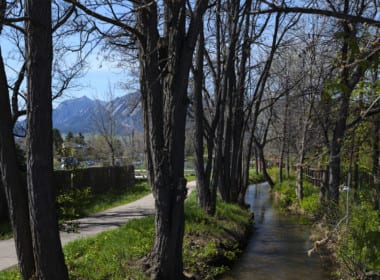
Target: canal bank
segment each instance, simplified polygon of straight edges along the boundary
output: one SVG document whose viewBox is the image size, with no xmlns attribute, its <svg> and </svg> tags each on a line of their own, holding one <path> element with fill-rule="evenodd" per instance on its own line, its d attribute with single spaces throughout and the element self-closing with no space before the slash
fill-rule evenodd
<svg viewBox="0 0 380 280">
<path fill-rule="evenodd" d="M 223 275 L 222 279 L 226 280 L 237 279 L 241 280 L 250 279 L 261 280 L 275 279 L 290 280 L 305 279 L 312 280 L 329 279 L 329 275 L 322 267 L 319 257 L 315 254 L 308 258 L 307 251 L 313 246 L 309 239 L 310 233 L 310 226 L 298 223 L 295 217 L 281 214 L 274 204 L 270 192 L 270 188 L 268 184 L 264 184 L 250 185 L 246 195 L 246 200 L 255 216 L 254 232 L 243 254 L 237 261 L 230 271 Z"/>
</svg>

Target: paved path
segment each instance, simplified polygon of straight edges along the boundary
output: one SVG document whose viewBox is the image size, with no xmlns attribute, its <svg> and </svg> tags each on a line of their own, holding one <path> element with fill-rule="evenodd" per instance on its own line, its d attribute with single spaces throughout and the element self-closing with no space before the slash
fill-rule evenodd
<svg viewBox="0 0 380 280">
<path fill-rule="evenodd" d="M 64 245 L 70 241 L 83 237 L 93 236 L 101 232 L 111 229 L 117 228 L 131 219 L 140 218 L 154 213 L 154 199 L 152 194 L 151 194 L 131 203 L 106 210 L 106 211 L 91 215 L 88 217 L 76 220 L 79 222 L 79 233 L 71 233 L 61 232 L 61 243 Z M 17 258 L 13 239 L 0 241 L 0 271 L 15 265 L 17 264 Z M 190 193 L 195 187 L 195 180 L 187 184 Z"/>
</svg>

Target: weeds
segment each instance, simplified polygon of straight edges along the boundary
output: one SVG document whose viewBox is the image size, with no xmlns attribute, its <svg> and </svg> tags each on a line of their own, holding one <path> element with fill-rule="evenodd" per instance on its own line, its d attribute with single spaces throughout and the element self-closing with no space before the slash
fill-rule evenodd
<svg viewBox="0 0 380 280">
<path fill-rule="evenodd" d="M 64 249 L 65 257 L 71 279 L 91 280 L 104 279 L 147 279 L 138 262 L 151 250 L 154 239 L 154 216 L 131 220 L 120 228 L 102 233 L 95 237 L 76 240 L 66 245 Z M 185 201 L 185 232 L 183 248 L 184 269 L 188 275 L 192 275 L 198 279 L 213 279 L 228 269 L 228 264 L 237 257 L 240 252 L 240 242 L 246 237 L 248 230 L 251 226 L 251 214 L 235 205 L 228 204 L 217 201 L 217 214 L 213 217 L 206 215 L 197 205 L 195 192 Z M 14 272 L 5 271 L 0 274 L 0 279 L 17 279 Z M 6 276 L 10 278 L 1 278 Z"/>
</svg>

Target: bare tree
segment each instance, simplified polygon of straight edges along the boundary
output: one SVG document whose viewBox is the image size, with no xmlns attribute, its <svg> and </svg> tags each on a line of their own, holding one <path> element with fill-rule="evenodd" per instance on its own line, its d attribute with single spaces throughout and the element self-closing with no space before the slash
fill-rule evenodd
<svg viewBox="0 0 380 280">
<path fill-rule="evenodd" d="M 68 274 L 61 246 L 56 213 L 55 196 L 52 188 L 53 170 L 52 117 L 52 96 L 51 92 L 52 72 L 52 36 L 51 1 L 44 1 L 26 0 L 25 5 L 26 56 L 27 60 L 26 70 L 27 75 L 27 179 L 30 219 L 30 227 L 32 234 L 33 250 L 36 270 L 35 275 L 38 279 L 68 279 Z"/>
<path fill-rule="evenodd" d="M 109 84 L 109 89 L 107 93 L 107 100 L 104 102 L 98 99 L 96 101 L 96 106 L 92 112 L 92 118 L 94 127 L 99 134 L 104 140 L 108 148 L 111 157 L 110 162 L 111 162 L 111 166 L 115 166 L 118 147 L 120 142 L 117 138 L 117 122 L 115 114 L 115 99 L 113 91 Z"/>
<path fill-rule="evenodd" d="M 29 216 L 27 192 L 23 181 L 22 182 L 16 160 L 16 148 L 13 133 L 13 125 L 10 104 L 8 87 L 8 83 L 0 45 L 0 136 L 0 171 L 2 186 L 4 187 L 9 211 L 10 220 L 12 224 L 13 233 L 15 241 L 16 252 L 18 257 L 20 271 L 23 279 L 30 279 L 34 275 L 35 267 L 33 256 L 32 237 L 29 225 Z M 3 22 L 5 18 L 6 5 L 6 1 L 0 1 L 0 34 L 3 28 Z"/>
<path fill-rule="evenodd" d="M 186 1 L 165 1 L 161 9 L 155 1 L 133 1 L 133 7 L 127 4 L 123 7 L 126 12 L 117 14 L 115 8 L 118 4 L 111 1 L 106 1 L 103 6 L 97 6 L 107 10 L 100 13 L 89 9 L 78 1 L 70 1 L 84 12 L 100 21 L 110 23 L 117 31 L 117 35 L 123 34 L 126 40 L 131 37 L 137 46 L 140 69 L 140 86 L 144 113 L 145 141 L 150 184 L 152 185 L 156 208 L 155 239 L 152 250 L 145 260 L 153 279 L 183 279 L 182 247 L 184 228 L 184 200 L 186 196 L 186 181 L 184 177 L 184 153 L 186 110 L 188 103 L 187 90 L 190 68 L 197 38 L 203 15 L 207 7 L 208 0 L 198 0 L 188 6 Z"/>
<path fill-rule="evenodd" d="M 314 14 L 325 16 L 329 18 L 332 24 L 341 35 L 340 40 L 339 51 L 337 64 L 339 69 L 334 73 L 336 82 L 331 92 L 334 96 L 334 103 L 337 104 L 336 115 L 332 122 L 331 138 L 326 132 L 326 138 L 328 143 L 329 155 L 329 161 L 328 168 L 329 174 L 328 197 L 334 206 L 339 202 L 339 187 L 341 180 L 341 151 L 344 137 L 346 133 L 349 116 L 350 98 L 357 85 L 362 79 L 375 60 L 380 50 L 380 43 L 375 30 L 379 28 L 380 22 L 375 18 L 378 14 L 378 9 L 376 1 L 365 0 L 360 2 L 355 1 L 345 0 L 337 2 L 328 1 L 312 2 L 304 6 L 296 6 L 280 4 L 270 1 L 262 1 L 268 6 L 262 9 L 257 13 L 265 13 L 280 12 L 291 13 Z M 372 30 L 367 33 L 362 30 Z M 333 206 L 331 210 L 333 211 L 335 207 Z"/>
</svg>

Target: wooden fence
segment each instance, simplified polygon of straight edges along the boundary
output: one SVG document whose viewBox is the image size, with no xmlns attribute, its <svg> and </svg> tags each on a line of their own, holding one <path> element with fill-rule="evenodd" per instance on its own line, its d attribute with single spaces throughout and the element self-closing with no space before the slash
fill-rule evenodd
<svg viewBox="0 0 380 280">
<path fill-rule="evenodd" d="M 102 167 L 95 167 L 82 169 L 68 170 L 60 170 L 54 172 L 54 186 L 57 191 L 63 190 L 71 187 L 80 188 L 78 189 L 90 188 L 93 194 L 105 193 L 112 189 L 124 189 L 133 186 L 135 181 L 134 166 L 130 165 L 128 166 Z"/>
<path fill-rule="evenodd" d="M 133 186 L 135 182 L 134 165 L 128 165 L 130 166 L 110 167 L 96 167 L 83 169 L 69 170 L 62 170 L 54 171 L 53 178 L 53 186 L 56 194 L 63 190 L 73 187 L 81 189 L 87 188 L 87 187 L 91 189 L 91 193 L 97 194 L 101 193 L 105 193 L 113 189 L 124 189 Z M 0 222 L 5 220 L 8 216 L 8 209 L 4 193 L 4 189 L 0 179 Z"/>
<path fill-rule="evenodd" d="M 349 186 L 355 189 L 359 189 L 362 186 L 373 186 L 373 178 L 371 173 L 365 170 L 357 169 L 355 172 L 355 170 L 350 173 L 350 175 L 348 171 L 342 171 L 340 178 L 340 184 L 345 185 L 351 185 Z M 314 185 L 314 186 L 319 187 L 328 186 L 328 170 L 321 168 L 313 168 L 307 167 L 309 168 L 304 168 L 304 175 L 306 180 Z"/>
<path fill-rule="evenodd" d="M 304 175 L 306 180 L 311 183 L 315 186 L 318 187 L 322 187 L 327 185 L 328 181 L 328 172 L 326 169 L 316 168 L 311 168 L 307 167 L 309 168 L 304 168 Z"/>
</svg>

